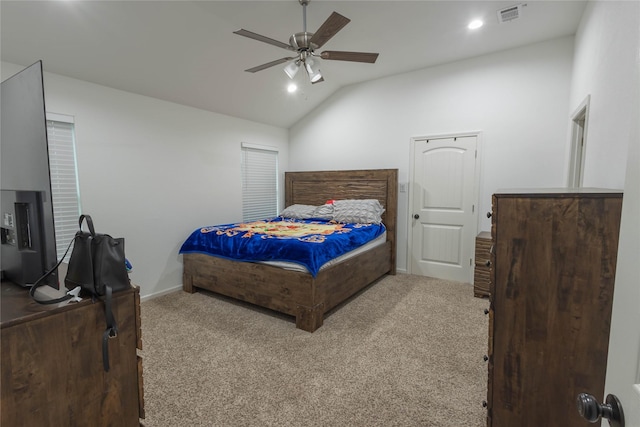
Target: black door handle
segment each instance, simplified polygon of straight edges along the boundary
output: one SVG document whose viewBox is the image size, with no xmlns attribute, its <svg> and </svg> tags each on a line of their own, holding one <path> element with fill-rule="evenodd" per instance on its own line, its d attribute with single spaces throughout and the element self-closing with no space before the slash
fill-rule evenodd
<svg viewBox="0 0 640 427">
<path fill-rule="evenodd" d="M 414 214 L 414 219 L 419 219 L 420 215 L 419 217 L 419 214 Z"/>
<path fill-rule="evenodd" d="M 605 404 L 600 404 L 594 396 L 586 393 L 580 393 L 577 397 L 577 408 L 580 415 L 591 423 L 597 422 L 600 418 L 604 418 L 608 420 L 611 427 L 625 427 L 624 415 L 620 401 L 615 395 L 611 394 L 607 395 Z"/>
</svg>

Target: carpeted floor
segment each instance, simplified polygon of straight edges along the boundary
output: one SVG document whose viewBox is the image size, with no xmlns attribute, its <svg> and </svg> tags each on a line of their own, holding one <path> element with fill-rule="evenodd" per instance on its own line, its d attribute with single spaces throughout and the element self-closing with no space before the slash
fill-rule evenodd
<svg viewBox="0 0 640 427">
<path fill-rule="evenodd" d="M 293 318 L 210 294 L 177 292 L 142 303 L 142 326 L 146 427 L 177 426 L 432 426 L 478 427 L 486 425 L 482 401 L 486 399 L 487 373 L 483 358 L 487 350 L 487 317 L 484 312 L 489 300 L 474 298 L 471 285 L 401 274 L 385 277 L 330 313 L 321 328 L 312 334 L 296 329 Z"/>
</svg>

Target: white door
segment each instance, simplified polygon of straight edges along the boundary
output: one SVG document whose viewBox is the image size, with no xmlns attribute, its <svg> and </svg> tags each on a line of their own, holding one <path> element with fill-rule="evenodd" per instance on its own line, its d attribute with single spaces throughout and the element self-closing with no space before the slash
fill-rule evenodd
<svg viewBox="0 0 640 427">
<path fill-rule="evenodd" d="M 640 427 L 640 141 L 636 132 L 636 139 L 630 141 L 629 154 L 624 190 L 620 237 L 614 294 L 613 308 L 605 389 L 605 395 L 612 394 L 618 397 L 621 401 L 625 417 L 626 427 Z M 594 396 L 602 403 L 603 396 Z M 603 427 L 607 424 L 603 422 Z"/>
<path fill-rule="evenodd" d="M 470 283 L 472 276 L 473 253 L 476 230 L 475 196 L 477 135 L 414 140 L 411 202 L 410 269 L 410 273 L 438 278 Z"/>
</svg>

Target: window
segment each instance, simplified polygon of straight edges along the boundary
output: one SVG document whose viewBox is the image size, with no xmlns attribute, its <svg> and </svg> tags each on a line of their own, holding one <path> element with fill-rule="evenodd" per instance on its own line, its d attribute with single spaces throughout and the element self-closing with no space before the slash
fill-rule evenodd
<svg viewBox="0 0 640 427">
<path fill-rule="evenodd" d="M 54 215 L 57 254 L 59 261 L 78 229 L 78 219 L 80 214 L 79 193 L 75 147 L 75 141 L 74 122 L 72 117 L 55 114 L 47 114 L 47 127 L 52 195 L 52 202 Z"/>
<path fill-rule="evenodd" d="M 260 146 L 244 143 L 242 145 L 242 167 L 241 165 L 242 179 L 243 221 L 250 221 L 277 216 L 278 200 L 278 151 L 274 148 Z"/>
</svg>

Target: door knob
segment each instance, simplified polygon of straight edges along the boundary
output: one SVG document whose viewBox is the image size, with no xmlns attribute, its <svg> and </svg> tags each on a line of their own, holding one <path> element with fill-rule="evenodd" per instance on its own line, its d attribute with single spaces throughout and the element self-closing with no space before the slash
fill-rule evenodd
<svg viewBox="0 0 640 427">
<path fill-rule="evenodd" d="M 586 393 L 580 393 L 577 397 L 577 408 L 580 415 L 591 423 L 597 422 L 600 418 L 604 418 L 608 420 L 611 427 L 625 427 L 624 415 L 620 401 L 615 395 L 611 394 L 607 395 L 605 404 L 600 404 L 594 396 Z"/>
<path fill-rule="evenodd" d="M 414 214 L 414 219 L 419 219 L 420 215 L 419 217 L 419 214 Z"/>
</svg>

